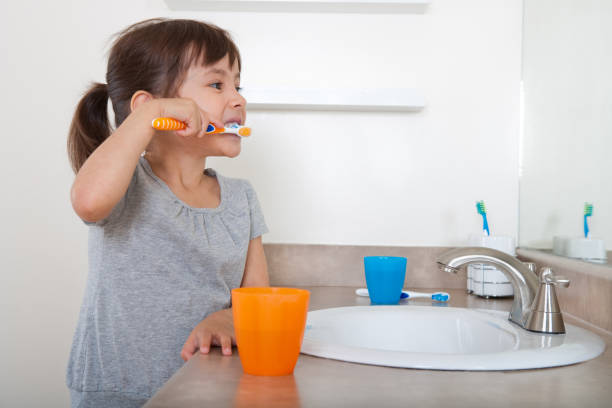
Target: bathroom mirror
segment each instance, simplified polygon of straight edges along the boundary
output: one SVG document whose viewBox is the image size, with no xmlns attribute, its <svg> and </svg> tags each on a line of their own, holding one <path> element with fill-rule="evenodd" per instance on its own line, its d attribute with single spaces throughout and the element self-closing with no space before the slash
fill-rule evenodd
<svg viewBox="0 0 612 408">
<path fill-rule="evenodd" d="M 587 219 L 590 238 L 603 240 L 608 265 L 612 267 L 612 167 L 612 68 L 612 2 L 601 0 L 524 0 L 522 91 L 522 132 L 520 140 L 520 186 L 519 247 L 542 250 L 560 254 L 559 247 L 553 252 L 553 237 L 559 236 L 584 238 L 584 202 L 593 203 L 593 215 Z"/>
</svg>

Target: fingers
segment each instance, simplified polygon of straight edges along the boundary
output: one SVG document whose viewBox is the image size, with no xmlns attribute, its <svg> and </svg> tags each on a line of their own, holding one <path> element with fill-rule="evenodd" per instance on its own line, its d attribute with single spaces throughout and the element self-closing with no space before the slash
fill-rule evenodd
<svg viewBox="0 0 612 408">
<path fill-rule="evenodd" d="M 210 314 L 195 327 L 189 336 L 181 352 L 181 357 L 186 361 L 193 356 L 197 350 L 204 354 L 209 354 L 211 346 L 220 346 L 222 354 L 226 356 L 232 355 L 232 345 L 236 345 L 236 341 L 231 316 L 232 318 L 231 309 L 223 310 Z"/>
<path fill-rule="evenodd" d="M 177 135 L 184 137 L 194 137 L 201 138 L 205 136 L 209 123 L 213 124 L 217 128 L 225 126 L 223 121 L 215 116 L 206 111 L 201 109 L 192 99 L 185 98 L 166 99 L 165 115 L 172 117 L 181 121 L 187 125 L 185 129 L 175 131 Z"/>
<path fill-rule="evenodd" d="M 200 339 L 199 348 L 201 353 L 206 354 L 209 352 L 212 341 L 212 336 L 210 332 L 206 330 L 201 334 Z"/>
<path fill-rule="evenodd" d="M 199 109 L 201 126 L 200 132 L 198 132 L 197 137 L 200 138 L 204 137 L 207 133 L 207 129 L 209 124 L 211 124 L 217 128 L 221 128 L 224 127 L 224 123 L 219 119 L 215 117 L 203 110 Z"/>
<path fill-rule="evenodd" d="M 212 341 L 212 335 L 207 329 L 202 332 L 192 331 L 181 351 L 181 358 L 185 361 L 189 360 L 195 353 L 199 349 L 200 353 L 206 354 L 209 352 Z"/>
<path fill-rule="evenodd" d="M 223 355 L 232 355 L 232 344 L 236 345 L 235 344 L 235 339 L 231 336 L 223 334 L 212 335 L 210 331 L 206 330 L 199 335 L 199 351 L 203 354 L 208 354 L 212 345 L 220 346 Z"/>
<path fill-rule="evenodd" d="M 186 114 L 186 118 L 182 120 L 186 125 L 186 129 L 176 131 L 176 134 L 183 137 L 197 136 L 201 133 L 203 125 L 203 119 L 199 112 L 199 109 L 195 103 L 195 102 L 188 104 L 188 111 Z"/>
<path fill-rule="evenodd" d="M 189 360 L 189 358 L 191 358 L 198 347 L 198 342 L 195 333 L 192 332 L 185 343 L 182 349 L 180 354 L 182 359 L 185 361 Z"/>
<path fill-rule="evenodd" d="M 223 335 L 224 336 L 220 336 L 220 341 L 222 349 L 222 354 L 225 355 L 231 355 L 232 353 L 232 341 L 231 337 Z"/>
<path fill-rule="evenodd" d="M 207 135 L 207 129 L 209 124 L 213 124 L 216 128 L 220 128 L 224 127 L 224 123 L 220 120 L 213 117 L 204 111 L 198 110 L 199 112 L 192 117 L 184 121 L 187 125 L 186 129 L 175 131 L 180 136 L 187 137 L 194 136 L 198 138 L 201 138 Z"/>
</svg>

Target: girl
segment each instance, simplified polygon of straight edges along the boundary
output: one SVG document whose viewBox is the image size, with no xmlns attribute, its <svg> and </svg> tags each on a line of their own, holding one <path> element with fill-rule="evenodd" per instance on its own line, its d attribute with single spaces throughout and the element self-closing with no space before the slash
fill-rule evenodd
<svg viewBox="0 0 612 408">
<path fill-rule="evenodd" d="M 241 62 L 238 50 L 226 31 L 212 25 L 190 20 L 153 19 L 138 23 L 121 32 L 110 52 L 105 84 L 94 84 L 81 100 L 75 112 L 68 140 L 69 156 L 76 175 L 71 191 L 71 201 L 76 214 L 89 226 L 89 271 L 87 285 L 68 365 L 67 380 L 73 406 L 141 406 L 188 359 L 198 351 L 206 354 L 212 345 L 221 346 L 223 355 L 231 355 L 235 343 L 230 305 L 230 290 L 239 286 L 267 286 L 269 282 L 261 236 L 267 229 L 255 192 L 247 181 L 222 177 L 211 169 L 205 169 L 206 158 L 212 156 L 236 157 L 241 151 L 241 138 L 230 134 L 205 135 L 207 125 L 223 126 L 232 122 L 244 124 L 246 102 L 239 92 Z M 187 123 L 186 129 L 173 132 L 155 131 L 150 124 L 155 117 L 172 117 Z M 108 97 L 114 110 L 116 130 L 112 131 L 107 116 Z"/>
</svg>

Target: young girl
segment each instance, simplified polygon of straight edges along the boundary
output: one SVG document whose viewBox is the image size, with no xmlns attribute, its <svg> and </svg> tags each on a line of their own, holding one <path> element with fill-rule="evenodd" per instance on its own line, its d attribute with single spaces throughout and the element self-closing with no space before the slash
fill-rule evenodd
<svg viewBox="0 0 612 408">
<path fill-rule="evenodd" d="M 230 299 L 230 289 L 242 286 L 267 286 L 269 282 L 261 236 L 267 229 L 255 192 L 247 181 L 222 177 L 211 169 L 205 169 L 206 158 L 212 156 L 236 157 L 241 151 L 241 138 L 231 134 L 205 134 L 209 122 L 218 127 L 234 122 L 244 125 L 246 100 L 239 94 L 241 62 L 238 50 L 225 30 L 198 21 L 155 19 L 135 24 L 121 33 L 111 49 L 105 84 L 94 84 L 78 104 L 71 127 L 68 142 L 69 156 L 77 176 L 70 192 L 74 211 L 89 227 L 89 274 L 67 371 L 67 384 L 71 392 L 72 406 L 84 407 L 97 406 L 110 407 L 140 406 L 196 352 L 207 353 L 212 345 L 221 346 L 223 355 L 231 355 L 234 338 Z M 187 124 L 186 129 L 178 131 L 155 131 L 150 124 L 156 117 L 173 117 Z M 109 97 L 114 111 L 116 130 L 111 131 L 106 112 Z"/>
</svg>

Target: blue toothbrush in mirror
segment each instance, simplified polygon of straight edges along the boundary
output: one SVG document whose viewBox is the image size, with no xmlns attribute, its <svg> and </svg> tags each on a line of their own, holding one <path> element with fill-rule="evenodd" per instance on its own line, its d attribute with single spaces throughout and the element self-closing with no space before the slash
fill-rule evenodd
<svg viewBox="0 0 612 408">
<path fill-rule="evenodd" d="M 585 201 L 584 208 L 584 237 L 588 239 L 589 231 L 587 217 L 592 216 L 593 212 L 593 204 L 591 203 L 586 203 Z"/>
<path fill-rule="evenodd" d="M 487 236 L 491 235 L 490 234 L 490 233 L 487 221 L 485 204 L 483 200 L 476 202 L 476 207 L 479 214 L 482 215 L 483 219 L 483 232 L 486 232 Z"/>
</svg>

